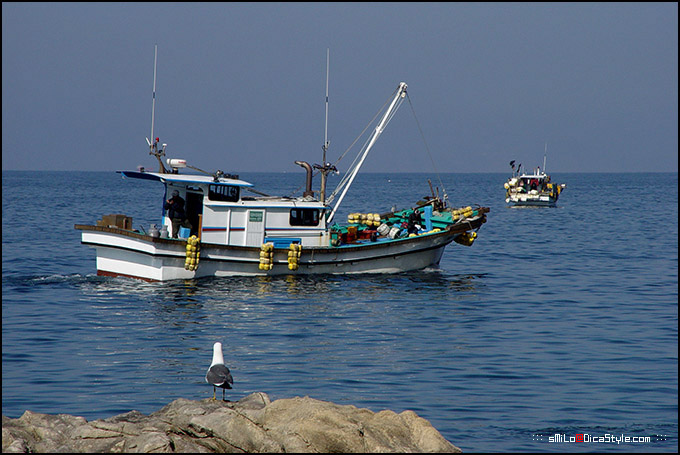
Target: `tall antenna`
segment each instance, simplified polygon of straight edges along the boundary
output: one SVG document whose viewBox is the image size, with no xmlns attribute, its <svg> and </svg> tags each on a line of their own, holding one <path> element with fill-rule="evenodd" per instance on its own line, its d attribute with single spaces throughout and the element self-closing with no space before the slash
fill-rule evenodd
<svg viewBox="0 0 680 455">
<path fill-rule="evenodd" d="M 325 129 L 324 144 L 323 148 L 324 152 L 323 157 L 323 163 L 325 166 L 326 157 L 326 153 L 330 144 L 328 140 L 328 118 L 329 96 L 329 49 L 327 49 L 327 69 L 326 86 L 325 109 Z"/>
<path fill-rule="evenodd" d="M 156 79 L 157 57 L 157 45 L 156 43 L 154 54 L 154 66 L 153 81 L 152 104 L 152 108 L 151 131 L 151 140 L 153 144 L 151 152 L 153 153 L 156 150 L 154 150 L 157 146 L 154 135 L 155 106 L 156 84 Z"/>
<path fill-rule="evenodd" d="M 152 98 L 152 108 L 151 131 L 151 141 L 148 137 L 146 139 L 150 149 L 149 155 L 155 155 L 159 163 L 159 173 L 166 173 L 166 170 L 161 159 L 161 156 L 165 156 L 165 148 L 166 144 L 163 144 L 163 147 L 159 152 L 158 147 L 158 142 L 154 135 L 155 106 L 156 84 L 156 77 L 157 55 L 157 45 L 156 43 L 154 53 L 154 76 Z"/>
<path fill-rule="evenodd" d="M 546 172 L 546 165 L 547 147 L 547 141 L 545 144 L 544 154 L 543 171 L 545 174 Z"/>
<path fill-rule="evenodd" d="M 325 109 L 325 120 L 324 143 L 322 147 L 323 150 L 321 166 L 317 167 L 321 172 L 321 176 L 320 199 L 321 203 L 325 203 L 325 195 L 327 175 L 332 169 L 327 165 L 326 158 L 326 154 L 330 144 L 328 137 L 328 117 L 329 95 L 329 48 L 327 48 L 327 63 L 326 86 Z"/>
</svg>

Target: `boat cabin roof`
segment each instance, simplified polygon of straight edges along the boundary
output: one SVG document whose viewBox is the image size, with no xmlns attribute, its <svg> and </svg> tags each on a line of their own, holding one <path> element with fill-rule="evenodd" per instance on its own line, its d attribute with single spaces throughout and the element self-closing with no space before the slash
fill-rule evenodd
<svg viewBox="0 0 680 455">
<path fill-rule="evenodd" d="M 254 185 L 242 180 L 223 177 L 215 178 L 207 175 L 189 174 L 160 173 L 140 171 L 116 171 L 124 177 L 158 181 L 165 183 L 196 184 L 229 185 L 243 187 L 251 187 Z"/>
<path fill-rule="evenodd" d="M 517 178 L 522 179 L 535 179 L 540 180 L 549 178 L 549 176 L 543 173 L 539 174 L 523 174 L 518 176 Z"/>
<path fill-rule="evenodd" d="M 216 180 L 213 176 L 193 174 L 158 173 L 154 172 L 138 171 L 116 171 L 126 178 L 131 178 L 155 181 L 158 181 L 166 185 L 170 184 L 187 186 L 192 185 L 219 185 L 241 187 L 246 189 L 255 186 L 252 184 L 242 180 L 225 177 L 220 177 Z M 295 206 L 312 206 L 320 208 L 326 208 L 316 200 L 306 197 L 296 198 L 281 196 L 271 196 L 260 193 L 260 196 L 242 196 L 241 201 L 255 201 L 261 203 L 265 201 L 272 206 L 296 204 Z"/>
</svg>

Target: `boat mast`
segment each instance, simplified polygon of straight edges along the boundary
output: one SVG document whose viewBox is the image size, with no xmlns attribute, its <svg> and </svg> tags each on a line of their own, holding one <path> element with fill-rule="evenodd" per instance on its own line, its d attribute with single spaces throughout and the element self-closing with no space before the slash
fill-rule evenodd
<svg viewBox="0 0 680 455">
<path fill-rule="evenodd" d="M 326 154 L 330 144 L 328 137 L 328 109 L 329 91 L 328 87 L 329 77 L 329 49 L 327 49 L 327 66 L 326 87 L 325 110 L 325 124 L 324 143 L 322 147 L 323 153 L 322 158 L 323 160 L 321 165 L 316 164 L 312 167 L 320 171 L 321 175 L 320 202 L 325 205 L 326 201 L 325 195 L 326 191 L 327 177 L 330 172 L 337 172 L 336 167 L 328 162 L 326 162 Z"/>
<path fill-rule="evenodd" d="M 365 159 L 368 153 L 382 133 L 387 124 L 394 114 L 401 103 L 399 103 L 406 95 L 407 84 L 405 82 L 401 82 L 398 87 L 395 95 L 390 105 L 387 109 L 378 125 L 375 129 L 361 156 L 360 160 L 348 174 L 350 176 L 339 199 L 327 220 L 327 223 L 330 223 L 359 170 Z"/>
<path fill-rule="evenodd" d="M 329 95 L 329 49 L 327 49 L 327 66 L 326 85 L 325 108 L 325 121 L 324 144 L 322 147 L 323 151 L 322 159 L 321 174 L 320 201 L 323 205 L 325 202 L 325 195 L 327 175 L 330 170 L 327 166 L 326 155 L 330 143 L 328 140 L 328 117 Z"/>
<path fill-rule="evenodd" d="M 157 43 L 154 50 L 154 68 L 152 100 L 152 108 L 151 131 L 151 141 L 148 137 L 146 139 L 150 149 L 149 155 L 155 155 L 160 164 L 159 173 L 167 173 L 160 156 L 165 156 L 165 144 L 163 144 L 163 147 L 159 152 L 158 147 L 158 140 L 154 136 L 155 105 L 156 89 L 156 79 L 157 57 Z"/>
</svg>

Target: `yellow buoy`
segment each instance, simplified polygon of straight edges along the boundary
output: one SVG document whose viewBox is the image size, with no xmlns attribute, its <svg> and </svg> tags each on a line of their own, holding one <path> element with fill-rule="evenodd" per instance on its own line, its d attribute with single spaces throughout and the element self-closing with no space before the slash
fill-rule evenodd
<svg viewBox="0 0 680 455">
<path fill-rule="evenodd" d="M 195 235 L 191 235 L 187 240 L 186 248 L 185 269 L 190 271 L 194 271 L 197 269 L 199 261 L 200 241 Z"/>
<path fill-rule="evenodd" d="M 300 244 L 291 243 L 289 248 L 288 257 L 288 268 L 293 271 L 299 269 L 299 261 L 298 259 L 301 255 L 301 250 L 302 248 Z"/>
<path fill-rule="evenodd" d="M 273 267 L 273 243 L 267 242 L 261 246 L 260 257 L 259 270 L 271 270 Z"/>
</svg>

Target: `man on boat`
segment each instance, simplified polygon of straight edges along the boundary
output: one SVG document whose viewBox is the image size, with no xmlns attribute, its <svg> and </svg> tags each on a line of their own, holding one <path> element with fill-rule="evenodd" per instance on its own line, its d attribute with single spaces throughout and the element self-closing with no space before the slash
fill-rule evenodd
<svg viewBox="0 0 680 455">
<path fill-rule="evenodd" d="M 173 189 L 171 198 L 165 202 L 164 209 L 168 210 L 168 216 L 171 220 L 172 224 L 172 231 L 171 238 L 177 238 L 180 227 L 186 227 L 190 229 L 192 227 L 186 217 L 185 210 L 185 200 L 179 196 L 179 192 Z"/>
<path fill-rule="evenodd" d="M 408 217 L 407 228 L 407 232 L 410 234 L 414 233 L 417 234 L 421 228 L 421 226 L 423 223 L 421 215 L 416 208 Z"/>
</svg>

